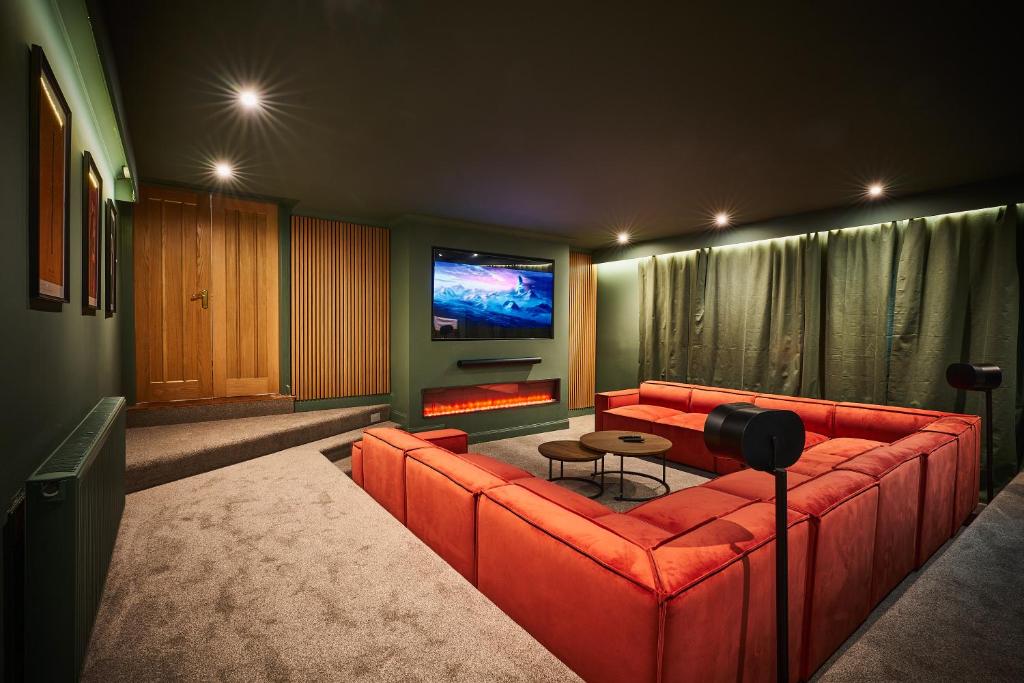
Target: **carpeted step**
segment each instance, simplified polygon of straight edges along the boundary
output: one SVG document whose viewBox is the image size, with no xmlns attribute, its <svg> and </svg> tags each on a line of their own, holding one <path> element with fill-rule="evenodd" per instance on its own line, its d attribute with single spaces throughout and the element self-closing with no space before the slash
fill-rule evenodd
<svg viewBox="0 0 1024 683">
<path fill-rule="evenodd" d="M 312 447 L 319 451 L 331 461 L 336 462 L 350 456 L 352 444 L 363 438 L 363 428 L 353 430 L 317 441 L 305 444 L 304 447 Z M 384 421 L 372 425 L 377 428 L 386 427 L 395 428 L 399 426 L 396 422 Z"/>
<path fill-rule="evenodd" d="M 293 413 L 295 401 L 293 396 L 270 395 L 266 396 L 177 402 L 163 404 L 142 404 L 129 407 L 127 413 L 127 424 L 128 428 L 191 423 Z"/>
<path fill-rule="evenodd" d="M 297 446 L 335 437 L 387 420 L 390 415 L 390 406 L 386 404 L 368 406 L 183 424 L 133 428 L 126 430 L 126 491 L 130 493 Z M 343 439 L 330 448 L 342 454 L 358 436 L 345 443 Z"/>
</svg>

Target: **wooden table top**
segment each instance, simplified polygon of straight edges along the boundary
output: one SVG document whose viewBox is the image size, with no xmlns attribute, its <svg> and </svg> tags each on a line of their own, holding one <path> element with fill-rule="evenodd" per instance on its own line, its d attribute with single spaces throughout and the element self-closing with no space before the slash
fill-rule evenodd
<svg viewBox="0 0 1024 683">
<path fill-rule="evenodd" d="M 552 460 L 564 462 L 582 462 L 595 461 L 604 457 L 605 452 L 597 452 L 583 447 L 578 441 L 566 440 L 560 440 L 542 443 L 538 447 L 539 452 L 544 456 Z"/>
<path fill-rule="evenodd" d="M 604 453 L 627 456 L 651 456 L 660 455 L 670 449 L 672 444 L 669 440 L 659 436 L 647 433 L 612 430 L 589 433 L 582 436 L 579 442 L 586 448 Z M 638 435 L 644 438 L 643 442 L 633 443 L 622 441 L 619 437 L 628 435 Z"/>
</svg>

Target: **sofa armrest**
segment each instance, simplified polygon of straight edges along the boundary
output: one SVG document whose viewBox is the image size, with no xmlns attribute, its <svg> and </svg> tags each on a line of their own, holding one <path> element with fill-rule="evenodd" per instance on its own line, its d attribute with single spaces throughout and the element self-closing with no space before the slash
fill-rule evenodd
<svg viewBox="0 0 1024 683">
<path fill-rule="evenodd" d="M 599 431 L 603 430 L 604 417 L 603 413 L 608 410 L 618 407 L 629 405 L 634 405 L 639 403 L 639 388 L 595 393 L 595 429 Z"/>
<path fill-rule="evenodd" d="M 422 432 L 417 432 L 415 436 L 434 445 L 458 454 L 465 454 L 468 450 L 468 434 L 462 430 L 454 429 L 440 429 Z"/>
</svg>

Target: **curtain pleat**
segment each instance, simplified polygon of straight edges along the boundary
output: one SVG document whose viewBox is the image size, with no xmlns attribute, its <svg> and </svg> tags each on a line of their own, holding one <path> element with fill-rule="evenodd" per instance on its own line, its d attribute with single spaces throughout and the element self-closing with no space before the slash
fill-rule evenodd
<svg viewBox="0 0 1024 683">
<path fill-rule="evenodd" d="M 658 256 L 640 261 L 640 379 L 666 379 L 708 385 L 855 402 L 899 405 L 978 414 L 984 413 L 983 396 L 976 392 L 956 392 L 945 383 L 945 367 L 956 361 L 992 362 L 1004 369 L 1004 385 L 995 394 L 996 480 L 1005 482 L 1015 471 L 1023 389 L 1019 380 L 1021 305 L 1018 231 L 1024 214 L 1018 205 Z"/>
<path fill-rule="evenodd" d="M 889 323 L 888 315 L 897 240 L 895 223 L 831 231 L 828 236 L 824 350 L 825 361 L 823 395 L 833 400 L 878 404 L 885 401 Z"/>
</svg>

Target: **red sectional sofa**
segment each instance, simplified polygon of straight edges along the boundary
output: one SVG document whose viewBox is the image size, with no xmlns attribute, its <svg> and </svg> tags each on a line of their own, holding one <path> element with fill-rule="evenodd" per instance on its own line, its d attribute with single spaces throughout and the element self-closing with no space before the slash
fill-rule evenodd
<svg viewBox="0 0 1024 683">
<path fill-rule="evenodd" d="M 807 678 L 843 643 L 873 607 L 901 580 L 949 538 L 975 507 L 978 487 L 978 417 L 762 395 L 652 381 L 633 391 L 597 395 L 597 429 L 626 429 L 662 433 L 673 439 L 672 459 L 725 474 L 701 486 L 684 489 L 643 504 L 623 514 L 510 465 L 467 451 L 466 435 L 453 429 L 412 435 L 395 429 L 369 429 L 353 450 L 352 477 L 360 486 L 545 646 L 588 681 L 639 681 L 772 680 L 775 674 L 773 477 L 704 450 L 700 418 L 720 403 L 744 400 L 763 406 L 790 409 L 801 415 L 811 436 L 802 459 L 790 470 L 790 666 L 793 680 Z"/>
</svg>

